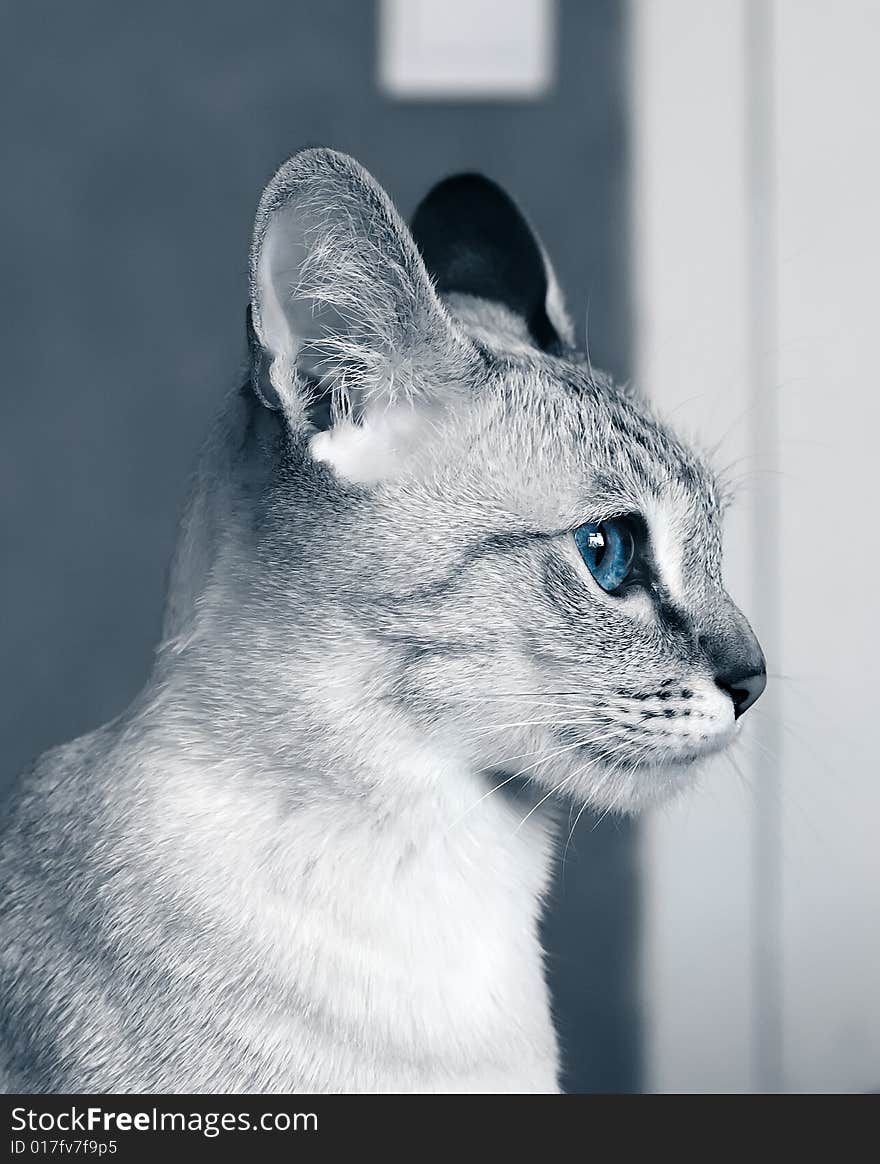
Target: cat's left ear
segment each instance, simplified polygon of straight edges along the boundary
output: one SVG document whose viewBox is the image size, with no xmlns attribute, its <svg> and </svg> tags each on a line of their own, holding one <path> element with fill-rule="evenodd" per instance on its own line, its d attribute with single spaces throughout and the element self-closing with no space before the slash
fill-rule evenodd
<svg viewBox="0 0 880 1164">
<path fill-rule="evenodd" d="M 408 446 L 414 447 L 426 428 L 420 420 L 459 388 L 467 389 L 484 366 L 477 350 L 440 302 L 410 232 L 377 182 L 354 159 L 325 148 L 298 152 L 278 171 L 263 194 L 257 214 L 251 256 L 251 306 L 249 320 L 252 385 L 266 406 L 283 409 L 291 429 L 306 438 L 312 454 L 350 480 L 376 480 L 402 461 Z"/>
<path fill-rule="evenodd" d="M 496 184 L 480 174 L 468 173 L 448 178 L 435 186 L 419 205 L 412 221 L 412 232 L 439 293 L 449 300 L 454 312 L 463 295 L 475 303 L 475 318 L 479 320 L 479 302 L 497 305 L 510 312 L 526 326 L 528 341 L 542 350 L 554 353 L 574 345 L 574 334 L 552 266 L 538 236 L 516 203 Z"/>
</svg>

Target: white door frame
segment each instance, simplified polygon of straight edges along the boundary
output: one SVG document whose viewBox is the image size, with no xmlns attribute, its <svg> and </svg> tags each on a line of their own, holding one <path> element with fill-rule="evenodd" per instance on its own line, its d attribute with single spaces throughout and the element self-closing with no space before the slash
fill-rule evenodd
<svg viewBox="0 0 880 1164">
<path fill-rule="evenodd" d="M 773 395 L 763 390 L 774 374 L 766 359 L 773 347 L 768 235 L 772 230 L 768 135 L 757 130 L 766 123 L 768 4 L 729 0 L 635 0 L 632 5 L 633 247 L 637 345 L 636 378 L 674 424 L 704 444 L 719 445 L 713 460 L 737 480 L 775 428 Z M 697 794 L 648 819 L 644 829 L 643 862 L 645 891 L 642 972 L 647 1020 L 647 1087 L 659 1091 L 743 1091 L 780 1089 L 778 873 L 778 773 L 767 752 L 778 748 L 776 739 L 740 742 L 733 759 L 716 761 Z M 741 493 L 728 521 L 725 572 L 729 589 L 752 620 L 771 659 L 775 612 L 774 561 L 766 555 L 776 508 L 772 482 L 756 474 Z M 772 717 L 748 723 L 752 735 L 767 736 Z M 775 699 L 771 684 L 762 711 Z"/>
<path fill-rule="evenodd" d="M 647 1084 L 656 1091 L 864 1091 L 880 1089 L 880 786 L 877 776 L 877 703 L 880 626 L 876 608 L 880 555 L 876 526 L 880 391 L 877 374 L 880 166 L 875 120 L 880 103 L 880 4 L 864 0 L 632 0 L 633 226 L 638 380 L 675 422 L 721 446 L 715 459 L 742 483 L 726 540 L 728 586 L 754 624 L 768 656 L 769 690 L 746 718 L 735 771 L 721 757 L 699 793 L 646 822 L 643 846 L 645 893 L 641 970 L 647 1017 Z"/>
</svg>

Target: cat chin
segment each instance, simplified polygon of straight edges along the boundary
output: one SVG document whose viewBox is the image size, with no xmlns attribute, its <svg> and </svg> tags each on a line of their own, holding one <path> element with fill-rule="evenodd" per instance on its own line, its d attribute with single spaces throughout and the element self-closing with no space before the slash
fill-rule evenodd
<svg viewBox="0 0 880 1164">
<path fill-rule="evenodd" d="M 585 800 L 590 808 L 601 813 L 632 816 L 651 808 L 668 803 L 693 787 L 704 767 L 705 757 L 695 757 L 664 764 L 647 765 L 625 772 L 614 772 L 598 777 L 594 783 L 582 790 L 573 790 L 573 797 Z"/>
</svg>

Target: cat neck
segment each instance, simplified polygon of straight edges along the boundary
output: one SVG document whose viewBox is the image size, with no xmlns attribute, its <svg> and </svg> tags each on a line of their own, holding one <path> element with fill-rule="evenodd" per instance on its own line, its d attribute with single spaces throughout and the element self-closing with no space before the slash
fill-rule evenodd
<svg viewBox="0 0 880 1164">
<path fill-rule="evenodd" d="M 492 784 L 431 745 L 409 742 L 400 728 L 387 737 L 384 756 L 368 745 L 343 756 L 331 741 L 319 767 L 316 746 L 259 733 L 260 743 L 247 753 L 211 719 L 186 715 L 186 748 L 177 747 L 169 734 L 169 715 L 181 732 L 181 713 L 172 682 L 154 708 L 143 751 L 149 756 L 152 815 L 159 833 L 152 851 L 175 855 L 177 893 L 185 894 L 184 911 L 211 918 L 211 932 L 246 950 L 259 980 L 235 1017 L 244 1039 L 265 1042 L 262 999 L 294 995 L 306 1013 L 323 1015 L 328 1029 L 345 1029 L 344 1054 L 361 1057 L 350 1068 L 393 1091 L 415 1087 L 409 1064 L 430 1060 L 435 1064 L 417 1089 L 554 1090 L 557 1064 L 539 937 L 540 908 L 549 884 L 553 840 L 549 822 L 523 804 L 506 800 Z M 296 1017 L 280 1014 L 270 1028 L 282 1061 L 301 1041 Z M 315 1055 L 316 1087 L 333 1086 L 334 1044 Z"/>
</svg>

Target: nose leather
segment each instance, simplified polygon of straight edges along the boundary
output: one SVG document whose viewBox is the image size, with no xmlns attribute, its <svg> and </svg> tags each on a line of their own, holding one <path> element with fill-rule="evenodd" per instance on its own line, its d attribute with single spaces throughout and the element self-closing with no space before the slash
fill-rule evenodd
<svg viewBox="0 0 880 1164">
<path fill-rule="evenodd" d="M 715 675 L 715 683 L 729 695 L 733 702 L 735 718 L 738 718 L 756 702 L 766 687 L 766 673 L 763 669 L 754 673 L 738 674 L 730 676 Z"/>
<path fill-rule="evenodd" d="M 719 633 L 700 635 L 700 644 L 711 667 L 716 685 L 729 696 L 733 703 L 735 717 L 738 718 L 756 702 L 766 687 L 766 668 L 764 656 L 756 637 L 745 619 L 736 611 L 737 617 Z"/>
</svg>

